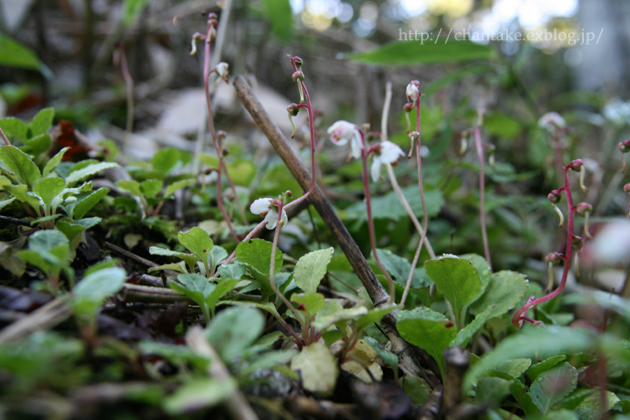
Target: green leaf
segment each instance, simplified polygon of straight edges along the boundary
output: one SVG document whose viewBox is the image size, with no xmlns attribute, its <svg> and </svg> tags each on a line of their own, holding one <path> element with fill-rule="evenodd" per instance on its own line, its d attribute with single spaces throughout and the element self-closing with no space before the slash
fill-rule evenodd
<svg viewBox="0 0 630 420">
<path fill-rule="evenodd" d="M 175 182 L 171 183 L 173 184 L 168 185 L 164 194 L 163 197 L 166 198 L 170 197 L 174 192 L 180 189 L 187 187 L 187 186 L 195 184 L 196 180 L 194 179 L 187 179 L 179 181 Z"/>
<path fill-rule="evenodd" d="M 124 0 L 123 7 L 123 18 L 122 20 L 125 27 L 127 27 L 133 23 L 135 19 L 140 13 L 145 6 L 148 0 Z"/>
<path fill-rule="evenodd" d="M 198 260 L 196 256 L 182 252 L 174 251 L 164 248 L 153 246 L 149 248 L 149 253 L 152 255 L 158 255 L 163 256 L 176 257 L 184 260 L 191 270 L 193 270 Z"/>
<path fill-rule="evenodd" d="M 580 420 L 597 420 L 601 418 L 601 413 L 602 413 L 600 401 L 600 396 L 599 392 L 594 392 L 585 398 L 574 410 Z M 605 401 L 606 406 L 604 411 L 608 411 L 614 407 L 620 400 L 615 394 L 606 390 Z"/>
<path fill-rule="evenodd" d="M 5 146 L 0 148 L 0 160 L 5 166 L 7 170 L 15 175 L 21 184 L 25 184 L 30 187 L 41 178 L 41 174 L 37 166 L 29 156 L 14 146 Z"/>
<path fill-rule="evenodd" d="M 465 306 L 476 296 L 481 287 L 481 281 L 475 267 L 468 261 L 463 259 L 448 257 L 444 257 L 437 260 L 433 260 L 425 262 L 425 267 L 427 274 L 433 281 L 438 289 L 451 304 L 456 318 L 455 321 L 459 328 L 463 327 L 461 321 Z"/>
<path fill-rule="evenodd" d="M 495 368 L 501 363 L 506 360 L 520 358 L 533 358 L 538 357 L 542 359 L 561 354 L 584 352 L 591 348 L 596 342 L 594 333 L 588 330 L 554 326 L 550 326 L 543 328 L 531 327 L 524 329 L 517 334 L 511 335 L 503 340 L 492 350 L 484 355 L 479 362 L 470 367 L 465 379 L 465 384 L 468 389 L 486 370 Z"/>
<path fill-rule="evenodd" d="M 418 308 L 412 311 L 401 311 L 398 315 L 396 327 L 403 338 L 410 343 L 418 346 L 426 350 L 438 363 L 444 374 L 444 368 L 443 350 L 449 348 L 457 333 L 455 325 L 443 315 L 428 308 Z"/>
<path fill-rule="evenodd" d="M 5 35 L 0 34 L 0 66 L 6 66 L 39 71 L 47 77 L 51 76 L 50 71 L 45 65 L 43 65 L 32 50 L 20 43 Z"/>
<path fill-rule="evenodd" d="M 316 292 L 320 282 L 326 273 L 328 264 L 331 260 L 334 249 L 335 248 L 331 247 L 330 248 L 311 252 L 301 257 L 296 264 L 294 272 L 294 278 L 297 286 L 306 293 L 314 293 Z"/>
<path fill-rule="evenodd" d="M 19 201 L 25 203 L 29 205 L 38 212 L 40 211 L 40 204 L 39 200 L 28 192 L 28 187 L 24 183 L 19 185 L 8 185 L 3 188 L 10 193 Z"/>
<path fill-rule="evenodd" d="M 256 166 L 249 160 L 241 159 L 227 165 L 227 171 L 235 185 L 241 185 L 239 186 L 249 187 L 256 175 Z"/>
<path fill-rule="evenodd" d="M 274 316 L 278 320 L 282 319 L 274 304 L 271 302 L 265 302 L 243 301 L 237 301 L 225 300 L 219 302 L 217 306 L 226 305 L 238 306 L 256 308 L 268 312 Z"/>
<path fill-rule="evenodd" d="M 335 387 L 339 372 L 337 361 L 330 352 L 327 346 L 321 342 L 316 342 L 302 349 L 301 352 L 294 357 L 291 363 L 291 369 L 299 374 L 304 389 L 322 396 L 326 396 L 331 395 Z"/>
<path fill-rule="evenodd" d="M 205 299 L 205 303 L 209 308 L 213 317 L 214 315 L 216 306 L 220 299 L 224 296 L 229 292 L 233 290 L 236 285 L 241 281 L 237 279 L 225 279 L 220 281 L 212 291 Z"/>
<path fill-rule="evenodd" d="M 198 227 L 194 227 L 187 232 L 179 232 L 178 235 L 179 242 L 195 255 L 201 261 L 206 265 L 208 260 L 208 256 L 214 245 L 212 240 L 206 231 Z"/>
<path fill-rule="evenodd" d="M 0 119 L 0 128 L 4 131 L 7 136 L 17 138 L 20 142 L 25 143 L 28 138 L 28 126 L 21 120 L 17 118 L 13 117 L 8 117 L 6 118 Z M 1 36 L 0 34 L 0 44 L 1 42 Z"/>
<path fill-rule="evenodd" d="M 68 147 L 64 147 L 47 162 L 42 172 L 42 176 L 45 177 L 53 170 L 54 170 L 61 161 L 62 160 L 64 155 L 70 148 Z"/>
<path fill-rule="evenodd" d="M 69 242 L 63 233 L 56 230 L 48 230 L 44 231 L 39 231 L 30 236 L 28 246 L 32 250 L 38 252 L 49 252 L 55 248 L 60 245 L 64 245 L 68 246 Z"/>
<path fill-rule="evenodd" d="M 542 414 L 546 414 L 554 404 L 560 401 L 577 387 L 578 375 L 577 370 L 566 361 L 560 365 L 553 368 L 539 375 L 537 379 L 532 384 L 529 393 L 534 403 L 540 409 Z"/>
<path fill-rule="evenodd" d="M 75 221 L 70 219 L 64 219 L 57 221 L 55 225 L 58 230 L 65 234 L 69 241 L 72 241 L 79 233 L 88 229 L 98 224 L 102 219 L 98 217 L 92 217 Z"/>
<path fill-rule="evenodd" d="M 44 108 L 38 112 L 29 124 L 30 138 L 35 137 L 44 134 L 48 133 L 52 125 L 55 112 L 53 108 Z"/>
<path fill-rule="evenodd" d="M 493 378 L 481 378 L 478 382 L 476 390 L 476 401 L 485 405 L 493 407 L 499 407 L 501 404 L 504 398 L 510 394 L 510 387 L 512 382 L 501 378 L 491 377 Z"/>
<path fill-rule="evenodd" d="M 361 332 L 371 324 L 380 322 L 382 318 L 392 311 L 398 308 L 397 306 L 387 306 L 368 310 L 366 314 L 359 315 L 354 321 L 354 325 L 357 331 L 357 332 Z"/>
<path fill-rule="evenodd" d="M 403 380 L 403 387 L 406 393 L 411 399 L 411 400 L 415 405 L 422 406 L 426 403 L 431 393 L 431 387 L 423 378 L 407 375 L 400 380 Z"/>
<path fill-rule="evenodd" d="M 447 63 L 486 59 L 494 59 L 496 55 L 492 46 L 479 44 L 469 41 L 456 41 L 446 42 L 442 40 L 427 42 L 411 40 L 407 41 L 394 41 L 372 50 L 360 53 L 351 54 L 347 56 L 352 60 L 366 64 L 396 66 L 411 66 L 422 64 Z"/>
<path fill-rule="evenodd" d="M 265 324 L 265 317 L 258 310 L 247 307 L 232 307 L 219 312 L 210 324 L 205 330 L 206 335 L 213 346 L 225 361 L 230 361 L 237 357 L 255 342 L 258 337 L 262 334 Z"/>
<path fill-rule="evenodd" d="M 495 67 L 487 64 L 477 64 L 460 69 L 449 73 L 445 76 L 431 83 L 421 90 L 423 94 L 430 95 L 437 92 L 446 86 L 454 82 L 458 81 L 467 76 L 477 74 L 490 73 L 495 71 Z"/>
<path fill-rule="evenodd" d="M 154 179 L 143 181 L 140 185 L 140 189 L 145 198 L 151 199 L 155 197 L 161 190 L 163 186 L 163 182 L 160 180 Z"/>
<path fill-rule="evenodd" d="M 371 201 L 372 208 L 372 212 L 374 219 L 388 219 L 396 221 L 402 218 L 408 218 L 408 214 L 398 199 L 395 192 L 393 191 L 379 197 L 373 197 Z M 444 204 L 442 192 L 438 190 L 425 191 L 425 201 L 429 217 L 433 217 L 437 215 Z M 417 186 L 411 186 L 402 188 L 403 193 L 414 213 L 418 217 L 423 217 L 423 209 Z M 346 210 L 346 219 L 355 219 L 361 222 L 367 222 L 367 214 L 365 210 L 365 203 L 360 202 L 349 206 Z"/>
<path fill-rule="evenodd" d="M 526 372 L 527 376 L 529 377 L 532 382 L 541 374 L 546 371 L 552 368 L 567 359 L 565 355 L 556 355 L 558 356 L 553 356 L 531 366 Z"/>
<path fill-rule="evenodd" d="M 110 190 L 107 188 L 101 188 L 91 192 L 82 193 L 76 196 L 76 200 L 66 205 L 64 208 L 69 217 L 76 219 L 82 219 L 101 199 L 107 195 Z"/>
<path fill-rule="evenodd" d="M 224 260 L 228 257 L 227 251 L 223 248 L 219 246 L 214 246 L 207 257 L 209 264 L 211 275 L 213 273 L 219 263 Z M 231 278 L 241 278 L 239 277 L 228 277 Z M 223 278 L 228 278 L 227 276 Z"/>
<path fill-rule="evenodd" d="M 0 210 L 1 210 L 5 207 L 12 203 L 16 198 L 17 197 L 11 197 L 11 198 L 4 200 L 0 200 Z"/>
<path fill-rule="evenodd" d="M 398 366 L 398 356 L 382 348 L 379 342 L 375 339 L 371 337 L 365 337 L 364 341 L 372 347 L 386 364 L 390 366 L 396 370 Z"/>
<path fill-rule="evenodd" d="M 234 393 L 238 387 L 237 383 L 233 378 L 229 377 L 221 380 L 210 378 L 195 379 L 178 388 L 175 392 L 164 400 L 163 407 L 166 412 L 171 415 L 178 415 L 199 410 L 203 408 L 209 408 L 217 405 L 228 399 Z"/>
<path fill-rule="evenodd" d="M 270 22 L 273 33 L 286 43 L 288 43 L 291 39 L 293 28 L 293 12 L 289 0 L 262 0 L 262 12 Z"/>
<path fill-rule="evenodd" d="M 121 290 L 126 280 L 127 276 L 125 270 L 117 267 L 109 267 L 90 273 L 81 280 L 73 290 L 73 295 L 74 299 L 73 306 L 80 311 L 82 315 L 90 315 L 94 316 L 102 304 L 108 297 L 113 295 Z"/>
<path fill-rule="evenodd" d="M 137 181 L 133 180 L 121 180 L 116 183 L 116 184 L 120 189 L 133 195 L 142 198 L 143 196 L 142 189 L 141 191 L 140 185 Z"/>
<path fill-rule="evenodd" d="M 168 283 L 171 288 L 176 291 L 183 294 L 202 307 L 204 303 L 206 295 L 207 296 L 213 291 L 215 286 L 205 277 L 195 273 L 191 274 L 181 274 L 177 276 L 178 282 L 169 279 Z"/>
<path fill-rule="evenodd" d="M 291 301 L 302 305 L 305 309 L 298 308 L 299 311 L 304 312 L 304 310 L 307 310 L 309 315 L 312 316 L 314 315 L 324 306 L 325 300 L 323 295 L 319 293 L 308 293 L 302 294 L 294 293 L 291 297 Z"/>
<path fill-rule="evenodd" d="M 522 129 L 521 123 L 514 118 L 504 114 L 498 113 L 493 113 L 484 116 L 483 125 L 483 130 L 490 135 L 496 136 L 501 138 L 510 139 L 514 139 L 521 133 Z"/>
<path fill-rule="evenodd" d="M 246 265 L 251 274 L 261 285 L 261 291 L 263 296 L 263 300 L 267 299 L 274 292 L 270 285 L 270 280 L 271 254 L 273 245 L 269 242 L 261 239 L 254 239 L 249 241 L 240 243 L 236 249 L 236 257 Z M 274 270 L 276 275 L 280 271 L 283 261 L 283 255 L 279 248 L 276 252 Z"/>
<path fill-rule="evenodd" d="M 87 166 L 78 170 L 71 170 L 68 174 L 66 178 L 66 183 L 70 186 L 89 177 L 94 175 L 103 170 L 112 168 L 116 168 L 121 167 L 114 162 L 99 162 Z"/>
<path fill-rule="evenodd" d="M 219 266 L 218 271 L 221 278 L 228 279 L 228 278 L 239 279 L 245 274 L 245 265 L 237 263 L 231 263 L 233 264 Z"/>
<path fill-rule="evenodd" d="M 515 379 L 518 379 L 522 374 L 526 372 L 531 365 L 531 359 L 527 358 L 517 358 L 500 363 L 495 370 L 505 373 Z"/>
<path fill-rule="evenodd" d="M 411 268 L 411 263 L 405 258 L 399 256 L 388 250 L 377 249 L 377 254 L 384 267 L 391 275 L 394 279 L 395 283 L 405 287 Z M 427 276 L 423 276 L 420 269 L 415 269 L 413 275 L 411 285 L 412 288 L 416 288 L 427 287 L 431 285 L 431 281 Z"/>
<path fill-rule="evenodd" d="M 66 184 L 64 180 L 58 177 L 52 177 L 50 178 L 41 179 L 33 185 L 33 192 L 41 198 L 46 208 L 50 209 L 53 198 L 62 192 L 66 188 Z"/>
<path fill-rule="evenodd" d="M 151 162 L 154 170 L 158 172 L 164 176 L 176 168 L 177 164 L 181 161 L 181 152 L 177 149 L 168 147 L 160 150 L 152 157 Z"/>
<path fill-rule="evenodd" d="M 50 147 L 51 143 L 51 139 L 49 134 L 42 134 L 31 138 L 25 141 L 25 146 L 22 148 L 24 152 L 33 155 L 38 156 L 47 151 Z"/>
</svg>

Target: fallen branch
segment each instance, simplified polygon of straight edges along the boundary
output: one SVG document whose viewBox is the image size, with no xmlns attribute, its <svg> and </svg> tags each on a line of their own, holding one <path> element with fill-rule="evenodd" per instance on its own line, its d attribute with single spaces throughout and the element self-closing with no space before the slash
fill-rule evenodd
<svg viewBox="0 0 630 420">
<path fill-rule="evenodd" d="M 48 330 L 63 322 L 72 315 L 72 311 L 63 298 L 56 298 L 27 316 L 13 323 L 0 331 L 0 346 L 11 342 L 18 341 L 25 338 L 29 335 L 35 332 Z"/>
<path fill-rule="evenodd" d="M 437 420 L 440 412 L 440 408 L 443 396 L 443 388 L 440 384 L 434 388 L 425 404 L 421 408 L 417 417 L 417 420 Z"/>
</svg>

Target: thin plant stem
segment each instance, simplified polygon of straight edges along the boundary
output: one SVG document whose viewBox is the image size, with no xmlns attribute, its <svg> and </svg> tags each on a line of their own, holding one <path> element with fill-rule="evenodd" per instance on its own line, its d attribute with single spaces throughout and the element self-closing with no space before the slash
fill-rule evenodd
<svg viewBox="0 0 630 420">
<path fill-rule="evenodd" d="M 389 306 L 394 303 L 395 297 L 395 287 L 390 275 L 381 262 L 377 254 L 376 245 L 375 233 L 372 215 L 368 173 L 367 169 L 368 161 L 368 155 L 366 149 L 365 136 L 362 130 L 361 133 L 361 137 L 363 144 L 363 148 L 361 152 L 362 164 L 362 171 L 365 195 L 370 242 L 374 259 L 387 280 L 389 288 L 389 298 L 387 302 Z M 375 306 L 380 302 L 374 302 Z"/>
<path fill-rule="evenodd" d="M 481 121 L 479 121 L 475 130 L 475 142 L 480 168 L 479 183 L 480 205 L 480 220 L 485 257 L 490 268 L 492 267 L 487 233 L 485 211 L 485 160 L 481 138 Z M 481 113 L 481 109 L 477 112 Z M 481 119 L 480 115 L 479 119 Z"/>
<path fill-rule="evenodd" d="M 0 127 L 0 135 L 7 146 L 10 146 L 11 144 L 8 138 L 2 129 Z"/>
<path fill-rule="evenodd" d="M 122 75 L 125 82 L 126 89 L 127 112 L 126 117 L 125 140 L 123 146 L 123 152 L 125 151 L 130 140 L 130 137 L 133 131 L 134 119 L 134 84 L 133 79 L 129 71 L 125 53 L 122 44 L 119 44 L 119 56 Z"/>
<path fill-rule="evenodd" d="M 209 80 L 210 72 L 209 68 L 210 52 L 210 43 L 213 30 L 213 26 L 209 23 L 206 35 L 204 50 L 204 88 L 208 113 L 208 126 L 219 161 L 219 171 L 217 171 L 217 185 L 216 189 L 217 201 L 220 210 L 227 224 L 232 236 L 237 243 L 241 241 L 235 231 L 229 216 L 223 204 L 221 181 L 221 175 L 225 167 L 223 160 L 223 155 L 214 127 L 212 108 L 209 87 Z M 238 196 L 235 189 L 233 191 L 236 200 L 238 200 Z M 225 171 L 226 178 L 229 179 L 229 174 Z"/>
<path fill-rule="evenodd" d="M 278 209 L 278 217 L 273 239 L 272 246 L 270 268 L 269 279 L 270 285 L 275 294 L 277 295 L 292 312 L 296 318 L 304 328 L 305 324 L 305 319 L 299 312 L 278 289 L 275 283 L 275 259 L 277 246 L 280 230 L 281 223 L 282 213 L 284 206 L 282 202 L 279 202 L 280 205 Z"/>
<path fill-rule="evenodd" d="M 416 107 L 417 111 L 416 120 L 416 130 L 418 137 L 415 142 L 416 144 L 416 153 L 418 177 L 418 183 L 420 196 L 423 209 L 423 218 L 425 228 L 421 235 L 420 239 L 405 286 L 400 304 L 404 307 L 405 302 L 410 289 L 411 283 L 416 265 L 417 264 L 428 229 L 428 214 L 425 202 L 423 183 L 421 162 L 422 158 L 421 153 L 421 138 L 420 134 L 421 126 L 421 94 L 417 100 Z"/>
<path fill-rule="evenodd" d="M 539 304 L 546 302 L 553 299 L 559 295 L 565 287 L 570 269 L 572 260 L 573 240 L 574 215 L 575 209 L 573 205 L 573 200 L 568 177 L 568 172 L 570 166 L 564 167 L 565 186 L 560 189 L 564 191 L 567 198 L 568 215 L 567 230 L 567 236 L 565 254 L 562 258 L 564 259 L 563 275 L 559 286 L 551 293 L 537 299 L 532 295 L 525 305 L 515 313 L 512 322 L 515 327 L 520 327 L 525 320 L 534 323 L 536 322 L 526 316 L 528 310 Z"/>
</svg>

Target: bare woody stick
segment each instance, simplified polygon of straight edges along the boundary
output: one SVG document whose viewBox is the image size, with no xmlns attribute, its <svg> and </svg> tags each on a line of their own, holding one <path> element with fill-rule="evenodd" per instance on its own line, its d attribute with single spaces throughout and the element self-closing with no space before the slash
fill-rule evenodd
<svg viewBox="0 0 630 420">
<path fill-rule="evenodd" d="M 376 307 L 388 301 L 389 296 L 376 277 L 356 244 L 319 187 L 316 184 L 309 198 L 315 209 L 319 213 L 365 287 Z M 256 123 L 266 135 L 274 148 L 304 191 L 308 191 L 312 181 L 310 173 L 295 153 L 278 127 L 271 119 L 256 96 L 252 92 L 250 87 L 242 76 L 237 76 L 234 81 L 234 85 L 240 98 Z"/>
<path fill-rule="evenodd" d="M 375 307 L 385 304 L 389 299 L 388 294 L 378 280 L 363 255 L 318 185 L 315 186 L 309 197 L 310 202 L 323 219 L 332 235 L 346 256 L 368 293 L 373 302 Z M 307 191 L 311 185 L 312 179 L 307 169 L 295 153 L 283 134 L 264 109 L 262 105 L 242 76 L 237 76 L 233 82 L 238 95 L 256 123 L 263 131 L 278 154 L 282 159 L 303 190 Z M 392 311 L 383 318 L 383 325 L 390 340 L 395 348 L 399 358 L 401 368 L 417 376 L 426 376 L 419 366 L 428 368 L 441 378 L 438 364 L 425 351 L 414 346 L 413 350 L 400 336 L 395 328 L 397 311 Z"/>
<path fill-rule="evenodd" d="M 463 378 L 470 364 L 470 356 L 468 352 L 460 347 L 453 346 L 443 351 L 445 366 L 443 406 L 445 414 L 453 411 L 463 400 L 462 388 Z"/>
</svg>

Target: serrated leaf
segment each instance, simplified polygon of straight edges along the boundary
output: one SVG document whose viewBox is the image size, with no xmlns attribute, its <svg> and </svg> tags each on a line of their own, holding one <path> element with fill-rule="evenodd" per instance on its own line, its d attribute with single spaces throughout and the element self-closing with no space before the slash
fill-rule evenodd
<svg viewBox="0 0 630 420">
<path fill-rule="evenodd" d="M 194 227 L 187 232 L 179 232 L 178 235 L 179 242 L 195 255 L 201 262 L 207 263 L 209 253 L 215 245 L 206 231 L 198 227 Z"/>
<path fill-rule="evenodd" d="M 62 178 L 56 177 L 52 177 L 39 180 L 33 186 L 33 193 L 34 193 L 41 198 L 46 208 L 50 209 L 53 198 L 62 192 L 66 187 L 66 183 Z"/>
<path fill-rule="evenodd" d="M 580 420 L 597 420 L 601 418 L 601 413 L 602 413 L 600 401 L 600 396 L 599 392 L 594 392 L 585 398 L 574 410 Z M 621 400 L 618 396 L 609 391 L 605 391 L 605 412 L 610 410 Z"/>
<path fill-rule="evenodd" d="M 65 234 L 69 241 L 72 241 L 79 233 L 92 227 L 98 224 L 102 219 L 98 217 L 92 217 L 75 221 L 70 219 L 64 219 L 57 221 L 55 225 L 58 230 Z"/>
<path fill-rule="evenodd" d="M 46 164 L 42 172 L 43 177 L 46 177 L 50 172 L 56 168 L 58 164 L 62 161 L 63 157 L 65 154 L 70 148 L 68 147 L 64 147 L 49 160 Z"/>
<path fill-rule="evenodd" d="M 107 195 L 110 190 L 107 188 L 101 188 L 91 192 L 82 193 L 76 196 L 76 200 L 66 205 L 65 210 L 70 217 L 76 219 L 82 219 L 101 199 Z"/>
<path fill-rule="evenodd" d="M 161 190 L 163 186 L 163 181 L 155 179 L 152 179 L 144 181 L 140 184 L 140 189 L 145 198 L 151 199 L 155 197 Z"/>
<path fill-rule="evenodd" d="M 7 136 L 17 138 L 20 142 L 24 143 L 27 139 L 28 130 L 28 126 L 24 122 L 17 118 L 13 117 L 8 117 L 0 119 L 0 128 L 4 131 Z M 0 39 L 2 37 L 0 34 Z"/>
<path fill-rule="evenodd" d="M 428 308 L 419 308 L 413 311 L 401 311 L 398 315 L 396 327 L 403 338 L 410 343 L 418 346 L 424 349 L 436 360 L 444 374 L 444 367 L 443 350 L 449 348 L 457 333 L 455 325 L 443 315 Z"/>
<path fill-rule="evenodd" d="M 97 163 L 91 164 L 81 169 L 73 171 L 70 171 L 66 178 L 66 183 L 70 186 L 89 177 L 94 175 L 103 170 L 120 167 L 117 163 L 113 162 L 101 162 Z"/>
<path fill-rule="evenodd" d="M 173 184 L 168 185 L 164 194 L 163 197 L 166 198 L 170 197 L 174 192 L 178 190 L 194 184 L 197 181 L 194 179 L 187 179 L 179 181 L 175 182 L 171 183 Z"/>
<path fill-rule="evenodd" d="M 23 184 L 17 185 L 7 185 L 3 188 L 10 193 L 19 201 L 25 203 L 29 205 L 38 212 L 40 211 L 40 201 L 35 197 L 29 193 L 27 185 Z"/>
<path fill-rule="evenodd" d="M 163 407 L 166 412 L 171 415 L 178 415 L 199 410 L 203 408 L 209 408 L 217 405 L 229 398 L 235 392 L 238 387 L 237 383 L 233 378 L 229 377 L 221 380 L 210 378 L 195 379 L 178 388 L 175 392 L 164 400 Z"/>
<path fill-rule="evenodd" d="M 176 251 L 174 251 L 164 248 L 153 246 L 149 248 L 149 253 L 152 255 L 175 257 L 179 258 L 185 261 L 187 265 L 191 268 L 191 271 L 195 266 L 198 260 L 196 256 L 194 255 Z"/>
<path fill-rule="evenodd" d="M 462 323 L 464 307 L 477 295 L 481 287 L 481 282 L 476 268 L 467 260 L 456 258 L 445 257 L 438 260 L 433 260 L 425 262 L 425 267 L 427 274 L 433 281 L 436 285 L 437 289 L 444 295 L 451 305 L 456 318 L 455 321 L 459 328 L 463 327 Z"/>
<path fill-rule="evenodd" d="M 578 379 L 578 372 L 573 366 L 566 362 L 540 374 L 530 387 L 530 395 L 534 403 L 540 410 L 542 414 L 546 414 L 550 410 L 553 405 L 561 400 L 576 388 Z"/>
<path fill-rule="evenodd" d="M 30 187 L 41 178 L 41 174 L 37 166 L 29 156 L 14 146 L 4 146 L 0 148 L 0 159 L 8 171 L 14 174 L 21 184 L 25 184 Z"/>
<path fill-rule="evenodd" d="M 244 265 L 239 263 L 234 263 L 227 265 L 222 265 L 217 268 L 221 278 L 227 278 L 240 279 L 244 275 L 246 270 Z"/>
<path fill-rule="evenodd" d="M 388 250 L 377 249 L 377 254 L 380 260 L 386 269 L 394 279 L 395 283 L 405 288 L 411 267 L 411 263 L 405 258 L 399 256 Z M 423 276 L 420 269 L 416 269 L 414 272 L 411 283 L 411 288 L 419 288 L 431 286 L 431 280 L 425 275 Z"/>
<path fill-rule="evenodd" d="M 53 120 L 55 113 L 54 108 L 44 108 L 38 112 L 29 124 L 30 138 L 35 137 L 44 134 L 48 133 L 52 125 Z"/>
<path fill-rule="evenodd" d="M 317 250 L 309 253 L 301 257 L 296 264 L 294 272 L 294 278 L 298 287 L 306 293 L 315 293 L 322 279 L 326 273 L 328 264 L 331 260 L 334 249 L 332 247 L 322 250 Z"/>
<path fill-rule="evenodd" d="M 255 342 L 262 333 L 265 325 L 265 317 L 258 310 L 247 307 L 232 307 L 219 312 L 206 329 L 205 333 L 209 341 L 225 361 L 231 361 L 238 356 Z"/>
<path fill-rule="evenodd" d="M 294 357 L 291 363 L 291 369 L 299 374 L 304 389 L 322 396 L 329 396 L 334 390 L 339 372 L 337 362 L 326 346 L 322 342 L 317 342 L 303 348 L 301 352 Z"/>
<path fill-rule="evenodd" d="M 527 376 L 533 381 L 542 373 L 552 368 L 567 359 L 565 355 L 556 355 L 558 356 L 553 356 L 531 366 L 526 372 Z"/>
<path fill-rule="evenodd" d="M 512 382 L 501 378 L 481 378 L 478 382 L 476 390 L 476 401 L 492 407 L 499 407 L 501 404 L 504 398 L 510 394 L 510 387 Z"/>
<path fill-rule="evenodd" d="M 471 305 L 471 309 L 480 312 L 491 305 L 495 305 L 491 317 L 497 317 L 502 315 L 516 307 L 527 291 L 528 285 L 525 274 L 509 271 L 501 271 L 491 275 L 489 283 L 483 295 Z"/>
<path fill-rule="evenodd" d="M 438 42 L 424 42 L 415 39 L 404 41 L 394 41 L 372 50 L 360 53 L 350 54 L 348 58 L 365 64 L 395 66 L 409 66 L 421 64 L 459 62 L 484 59 L 494 59 L 496 55 L 492 46 L 479 44 L 469 41 L 456 41 L 446 42 L 442 40 Z"/>
</svg>

